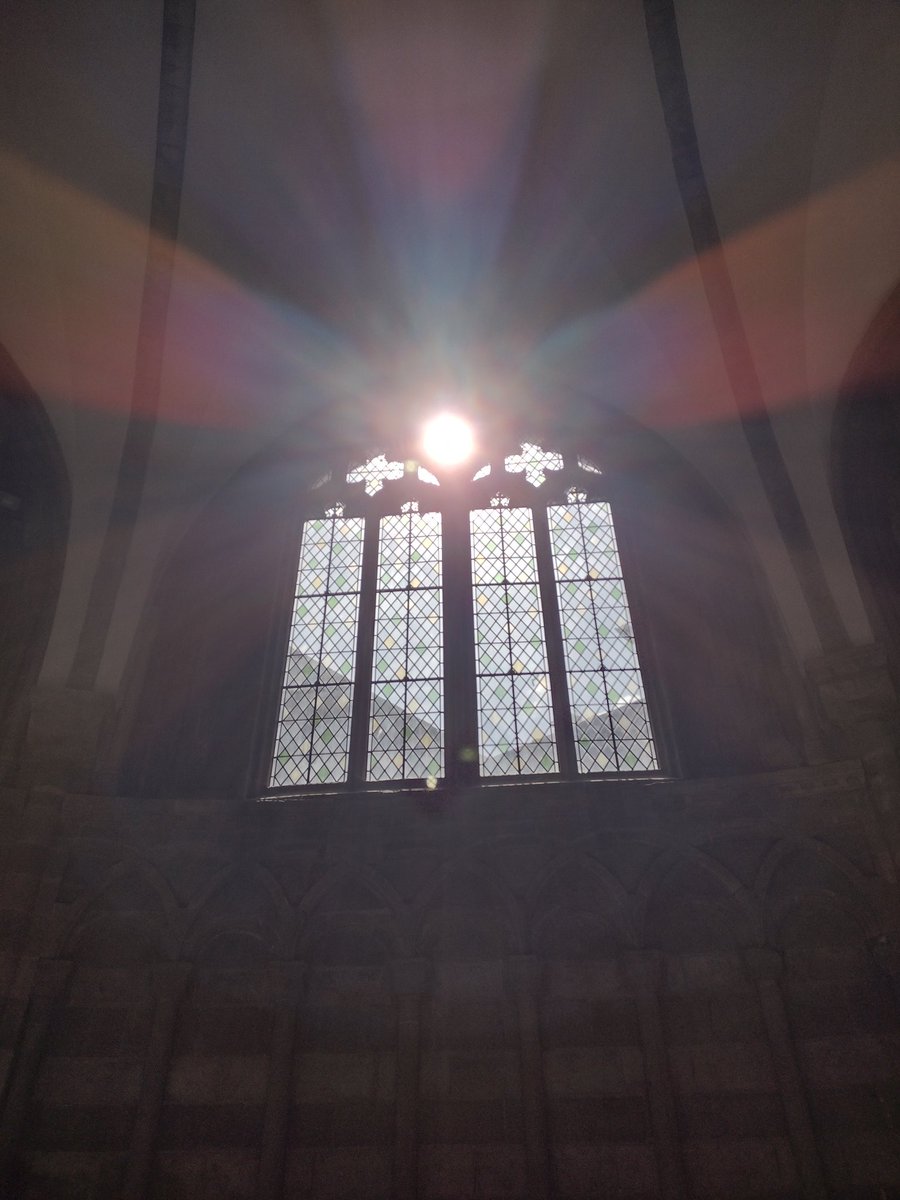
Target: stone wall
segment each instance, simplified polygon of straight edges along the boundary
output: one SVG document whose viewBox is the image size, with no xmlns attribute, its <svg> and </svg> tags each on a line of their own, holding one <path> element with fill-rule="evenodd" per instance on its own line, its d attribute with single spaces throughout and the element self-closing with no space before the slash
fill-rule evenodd
<svg viewBox="0 0 900 1200">
<path fill-rule="evenodd" d="M 330 797 L 279 802 L 155 801 L 76 795 L 49 789 L 4 792 L 3 954 L 3 1195 L 29 1198 L 429 1197 L 834 1197 L 882 1199 L 900 1195 L 900 1024 L 898 1018 L 896 849 L 861 761 L 704 783 L 632 781 Z"/>
</svg>

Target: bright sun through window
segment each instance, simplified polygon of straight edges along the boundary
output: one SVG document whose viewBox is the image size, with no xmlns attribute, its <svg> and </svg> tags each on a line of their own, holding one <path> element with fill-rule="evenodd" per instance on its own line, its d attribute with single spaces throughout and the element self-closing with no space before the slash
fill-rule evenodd
<svg viewBox="0 0 900 1200">
<path fill-rule="evenodd" d="M 471 426 L 464 418 L 452 413 L 444 413 L 427 422 L 423 432 L 423 448 L 426 455 L 437 466 L 455 466 L 470 458 L 474 449 L 474 434 Z"/>
<path fill-rule="evenodd" d="M 462 467 L 475 445 L 471 426 L 447 413 L 429 426 L 423 444 L 434 472 L 411 460 L 391 461 L 384 454 L 337 473 L 313 492 L 318 509 L 305 520 L 269 787 L 274 789 L 399 781 L 435 786 L 435 781 L 649 773 L 659 769 L 613 522 L 601 472 L 587 460 L 524 443 L 512 452 L 477 466 Z M 440 472 L 450 466 L 470 480 L 466 487 L 442 488 Z"/>
</svg>

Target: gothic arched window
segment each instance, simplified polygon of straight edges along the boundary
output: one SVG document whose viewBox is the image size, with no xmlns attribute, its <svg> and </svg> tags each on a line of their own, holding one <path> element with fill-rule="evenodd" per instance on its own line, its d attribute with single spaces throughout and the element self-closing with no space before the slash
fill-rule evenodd
<svg viewBox="0 0 900 1200">
<path fill-rule="evenodd" d="M 494 459 L 473 474 L 457 469 L 440 478 L 415 462 L 389 461 L 382 455 L 350 470 L 335 471 L 311 493 L 319 512 L 305 520 L 269 786 L 272 790 L 326 785 L 561 776 L 655 772 L 658 764 L 609 504 L 600 471 L 586 460 L 523 443 L 518 452 Z"/>
</svg>

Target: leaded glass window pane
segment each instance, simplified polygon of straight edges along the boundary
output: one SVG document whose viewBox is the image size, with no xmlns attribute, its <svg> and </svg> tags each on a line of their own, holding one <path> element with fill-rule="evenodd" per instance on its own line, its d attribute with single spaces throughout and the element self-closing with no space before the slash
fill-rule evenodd
<svg viewBox="0 0 900 1200">
<path fill-rule="evenodd" d="M 305 521 L 295 596 L 294 609 L 278 723 L 275 754 L 270 781 L 272 787 L 344 782 L 347 778 L 350 729 L 360 591 L 364 520 L 344 517 L 339 506 L 324 518 Z"/>
<path fill-rule="evenodd" d="M 439 513 L 420 513 L 412 502 L 398 515 L 383 517 L 380 527 L 372 697 L 367 776 L 371 780 L 436 778 L 443 775 L 443 638 L 441 576 L 441 518 Z"/>
<path fill-rule="evenodd" d="M 558 767 L 542 611 L 539 590 L 532 513 L 530 509 L 498 506 L 470 512 L 481 776 L 495 776 L 551 773 Z"/>
<path fill-rule="evenodd" d="M 579 772 L 625 772 L 657 770 L 657 762 L 609 504 L 602 502 L 585 503 L 583 493 L 571 492 L 569 504 L 548 507 L 549 523 Z"/>
</svg>

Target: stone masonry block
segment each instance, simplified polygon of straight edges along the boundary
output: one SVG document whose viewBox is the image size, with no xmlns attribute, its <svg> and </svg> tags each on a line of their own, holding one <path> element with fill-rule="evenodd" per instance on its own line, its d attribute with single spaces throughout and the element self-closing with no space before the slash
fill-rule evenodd
<svg viewBox="0 0 900 1200">
<path fill-rule="evenodd" d="M 548 1051 L 544 1053 L 545 1074 L 548 1093 L 554 1096 L 642 1095 L 645 1087 L 643 1057 L 639 1048 L 618 1046 L 601 1048 L 594 1047 L 562 1048 Z"/>
<path fill-rule="evenodd" d="M 751 1042 L 692 1044 L 671 1047 L 669 1057 L 674 1085 L 678 1091 L 685 1093 L 754 1092 L 776 1091 L 777 1087 L 768 1044 L 759 1038 Z"/>
<path fill-rule="evenodd" d="M 459 1101 L 484 1100 L 497 1100 L 519 1094 L 519 1070 L 518 1055 L 513 1051 L 498 1051 L 455 1051 L 439 1053 L 431 1052 L 423 1056 L 421 1072 L 421 1091 L 424 1096 L 439 1096 Z"/>
<path fill-rule="evenodd" d="M 237 1056 L 192 1055 L 176 1057 L 171 1063 L 167 1084 L 167 1098 L 174 1104 L 215 1104 L 226 1100 L 230 1103 L 263 1103 L 265 1098 L 269 1066 L 268 1059 L 265 1055 Z"/>
<path fill-rule="evenodd" d="M 720 1199 L 724 1197 L 750 1197 L 774 1195 L 797 1189 L 799 1184 L 792 1150 L 787 1137 L 775 1138 L 759 1138 L 700 1140 L 685 1142 L 683 1149 L 693 1196 Z"/>
<path fill-rule="evenodd" d="M 316 1200 L 377 1200 L 390 1194 L 391 1164 L 391 1153 L 383 1148 L 366 1145 L 350 1146 L 317 1151 L 314 1158 L 312 1197 Z"/>
<path fill-rule="evenodd" d="M 36 1092 L 38 1099 L 55 1106 L 101 1106 L 134 1104 L 138 1098 L 143 1064 L 137 1059 L 127 1060 L 115 1058 L 85 1057 L 51 1057 L 44 1060 L 38 1079 Z"/>
<path fill-rule="evenodd" d="M 390 1100 L 395 1094 L 396 1064 L 394 1055 L 389 1053 L 339 1053 L 308 1052 L 297 1055 L 295 1066 L 295 1099 L 300 1103 L 336 1103 L 348 1100 Z"/>
<path fill-rule="evenodd" d="M 557 1147 L 553 1155 L 560 1195 L 572 1200 L 594 1200 L 601 1195 L 606 1200 L 628 1200 L 639 1197 L 646 1200 L 659 1194 L 658 1189 L 656 1159 L 653 1147 L 647 1144 L 628 1144 L 614 1145 L 590 1143 Z"/>
</svg>

